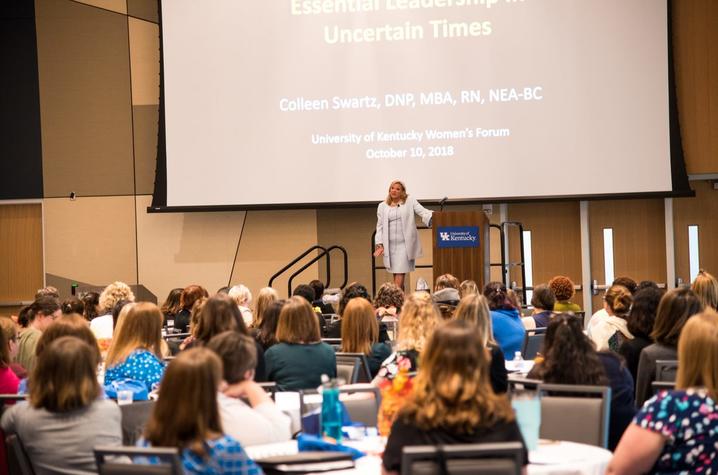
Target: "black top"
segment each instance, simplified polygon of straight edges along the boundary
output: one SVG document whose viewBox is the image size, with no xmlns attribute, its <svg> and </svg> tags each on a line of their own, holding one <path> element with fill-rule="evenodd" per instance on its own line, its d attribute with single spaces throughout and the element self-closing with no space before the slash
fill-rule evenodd
<svg viewBox="0 0 718 475">
<path fill-rule="evenodd" d="M 546 310 L 532 316 L 535 322 L 537 328 L 543 328 L 547 327 L 550 322 L 551 318 L 554 312 L 550 310 Z"/>
<path fill-rule="evenodd" d="M 401 456 L 403 447 L 421 445 L 491 443 L 504 442 L 521 442 L 523 448 L 522 465 L 528 465 L 528 453 L 516 421 L 506 422 L 500 422 L 491 427 L 478 427 L 473 434 L 459 434 L 447 429 L 442 428 L 425 431 L 419 429 L 399 417 L 392 426 L 383 456 L 383 465 L 387 471 L 401 471 Z"/>
<path fill-rule="evenodd" d="M 190 323 L 191 314 L 189 310 L 183 309 L 175 315 L 174 324 L 174 328 L 180 331 L 180 333 L 184 333 L 188 332 L 189 323 Z"/>
<path fill-rule="evenodd" d="M 312 307 L 319 307 L 321 311 L 322 314 L 333 314 L 335 313 L 334 309 L 330 304 L 324 303 L 322 299 L 320 299 L 312 302 Z"/>
<path fill-rule="evenodd" d="M 341 338 L 341 324 L 342 320 L 340 319 L 332 323 L 328 324 L 326 328 L 326 338 Z M 387 325 L 383 322 L 379 322 L 379 342 L 382 343 L 390 341 Z"/>
<path fill-rule="evenodd" d="M 600 359 L 610 383 L 611 391 L 611 402 L 609 420 L 609 450 L 613 451 L 616 447 L 623 433 L 634 417 L 636 411 L 634 405 L 634 382 L 628 370 L 623 364 L 622 360 L 613 353 L 608 351 L 597 353 Z"/>
<path fill-rule="evenodd" d="M 490 349 L 491 353 L 490 376 L 492 388 L 496 394 L 502 394 L 507 392 L 508 386 L 508 373 L 506 369 L 504 355 L 500 347 L 496 346 L 491 346 Z"/>
<path fill-rule="evenodd" d="M 635 382 L 637 378 L 638 366 L 639 365 L 641 350 L 653 343 L 650 339 L 644 336 L 634 336 L 634 339 L 629 340 L 625 340 L 619 349 L 619 352 L 626 362 L 626 366 Z"/>
</svg>

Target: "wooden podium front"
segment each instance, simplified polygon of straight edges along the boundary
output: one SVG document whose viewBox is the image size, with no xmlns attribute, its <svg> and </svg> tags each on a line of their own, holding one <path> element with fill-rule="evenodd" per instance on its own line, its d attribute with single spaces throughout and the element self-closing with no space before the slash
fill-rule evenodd
<svg viewBox="0 0 718 475">
<path fill-rule="evenodd" d="M 445 211 L 433 213 L 432 222 L 433 262 L 433 277 L 435 282 L 438 276 L 448 273 L 453 275 L 461 281 L 466 280 L 474 280 L 481 291 L 490 278 L 489 239 L 489 219 L 483 211 Z"/>
</svg>

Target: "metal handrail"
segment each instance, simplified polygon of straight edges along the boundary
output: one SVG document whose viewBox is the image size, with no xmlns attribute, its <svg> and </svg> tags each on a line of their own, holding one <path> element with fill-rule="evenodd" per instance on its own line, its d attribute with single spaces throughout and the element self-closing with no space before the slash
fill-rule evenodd
<svg viewBox="0 0 718 475">
<path fill-rule="evenodd" d="M 325 288 L 330 287 L 331 279 L 330 252 L 333 250 L 338 249 L 343 253 L 344 261 L 344 280 L 340 288 L 342 289 L 347 285 L 348 271 L 348 255 L 346 250 L 342 247 L 338 245 L 333 245 L 328 248 L 322 248 L 322 251 L 290 276 L 288 282 L 288 295 L 291 295 L 292 291 L 292 282 L 294 278 L 313 264 L 322 258 L 326 256 L 327 268 L 326 272 L 327 274 L 327 280 L 325 284 Z"/>
<path fill-rule="evenodd" d="M 523 233 L 524 229 L 522 223 L 514 221 L 508 221 L 500 223 L 503 228 L 509 226 L 514 226 L 518 227 L 519 231 L 519 237 L 520 259 L 518 263 L 512 264 L 521 267 L 522 287 L 521 291 L 522 295 L 522 302 L 526 303 L 527 294 L 525 286 L 526 280 L 526 268 L 525 264 L 524 241 Z M 508 266 L 505 266 L 506 270 L 508 271 Z M 502 242 L 502 252 L 504 247 Z"/>
<path fill-rule="evenodd" d="M 323 254 L 326 254 L 327 250 L 322 246 L 318 245 L 314 245 L 309 248 L 302 253 L 274 274 L 270 279 L 268 285 L 271 288 L 274 280 L 298 262 L 303 258 L 313 251 L 319 249 L 323 251 Z M 330 272 L 330 263 L 328 258 L 327 260 L 327 276 Z M 289 295 L 291 295 L 291 291 L 290 289 Z"/>
</svg>

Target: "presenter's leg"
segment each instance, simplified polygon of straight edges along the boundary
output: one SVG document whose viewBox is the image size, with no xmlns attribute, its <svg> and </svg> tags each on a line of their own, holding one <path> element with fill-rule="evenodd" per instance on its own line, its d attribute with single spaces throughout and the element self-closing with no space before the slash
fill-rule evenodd
<svg viewBox="0 0 718 475">
<path fill-rule="evenodd" d="M 404 273 L 395 273 L 394 275 L 393 273 L 394 281 L 395 285 L 396 285 L 403 291 L 405 291 L 404 287 L 405 275 Z"/>
</svg>

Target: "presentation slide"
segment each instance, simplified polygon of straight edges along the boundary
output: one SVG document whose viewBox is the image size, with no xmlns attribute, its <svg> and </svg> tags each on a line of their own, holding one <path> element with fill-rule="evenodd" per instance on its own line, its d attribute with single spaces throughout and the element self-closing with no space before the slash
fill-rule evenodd
<svg viewBox="0 0 718 475">
<path fill-rule="evenodd" d="M 377 202 L 385 198 L 391 180 L 404 180 L 409 193 L 421 200 L 469 200 L 660 192 L 671 192 L 668 71 L 667 5 L 661 0 L 168 0 L 161 2 L 168 206 L 279 205 Z"/>
</svg>

